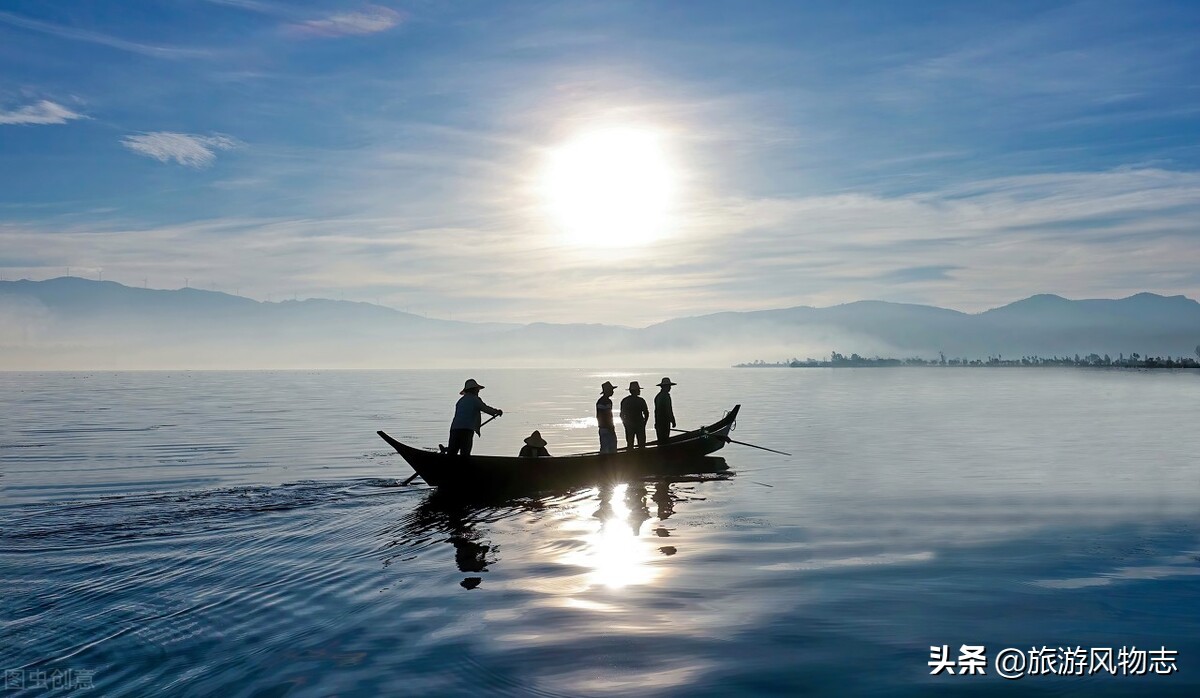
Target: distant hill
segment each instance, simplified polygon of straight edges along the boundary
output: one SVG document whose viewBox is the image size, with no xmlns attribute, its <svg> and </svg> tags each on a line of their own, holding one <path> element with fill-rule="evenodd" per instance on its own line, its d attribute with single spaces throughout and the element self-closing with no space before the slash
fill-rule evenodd
<svg viewBox="0 0 1200 698">
<path fill-rule="evenodd" d="M 368 303 L 313 299 L 300 301 L 262 302 L 220 292 L 189 288 L 166 290 L 136 288 L 109 281 L 95 281 L 74 277 L 61 277 L 40 282 L 28 281 L 0 282 L 0 297 L 34 299 L 58 319 L 87 325 L 125 322 L 162 324 L 181 330 L 196 327 L 197 322 L 214 322 L 224 327 L 244 325 L 244 329 L 253 329 L 263 322 L 281 327 L 315 322 L 343 326 L 365 326 L 375 324 L 396 323 L 425 332 L 449 333 L 469 327 L 479 329 L 475 325 L 427 318 Z M 508 327 L 504 325 L 491 325 L 492 329 Z"/>
<path fill-rule="evenodd" d="M 1070 300 L 1052 295 L 1038 295 L 975 315 L 924 305 L 864 301 L 824 308 L 799 307 L 751 312 L 729 312 L 675 319 L 638 329 L 594 324 L 516 324 L 456 322 L 427 318 L 373 304 L 315 299 L 271 303 L 200 289 L 161 290 L 133 288 L 116 283 L 66 277 L 42 281 L 0 282 L 0 369 L 395 367 L 462 366 L 726 366 L 743 360 L 828 357 L 830 351 L 889 356 L 959 356 L 972 357 L 1103 353 L 1190 356 L 1200 341 L 1200 303 L 1185 297 L 1142 293 L 1119 300 Z"/>
<path fill-rule="evenodd" d="M 932 356 L 938 353 L 967 357 L 1039 355 L 1137 352 L 1155 355 L 1193 356 L 1200 339 L 1200 303 L 1182 296 L 1164 297 L 1146 292 L 1123 299 L 1070 300 L 1054 295 L 1038 295 L 975 315 L 929 306 L 866 301 L 824 308 L 803 307 L 748 313 L 726 313 L 674 320 L 649 328 L 645 331 L 670 337 L 679 347 L 694 347 L 713 340 L 705 329 L 719 325 L 748 338 L 757 338 L 769 343 L 783 338 L 797 345 L 810 345 L 819 338 L 830 342 L 822 351 L 806 353 L 798 349 L 787 356 L 828 356 L 830 350 L 889 356 Z M 775 358 L 759 351 L 750 358 Z"/>
</svg>

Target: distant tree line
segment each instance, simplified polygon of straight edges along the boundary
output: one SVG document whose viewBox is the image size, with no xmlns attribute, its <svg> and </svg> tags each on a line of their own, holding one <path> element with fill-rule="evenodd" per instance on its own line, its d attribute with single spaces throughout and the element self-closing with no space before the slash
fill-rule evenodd
<svg viewBox="0 0 1200 698">
<path fill-rule="evenodd" d="M 1011 367 L 1056 366 L 1136 368 L 1200 368 L 1200 344 L 1196 348 L 1197 359 L 1186 357 L 1143 356 L 1135 352 L 1126 357 L 1122 352 L 1116 359 L 1107 354 L 1101 355 L 1094 353 L 1085 355 L 1043 357 L 1034 355 L 1005 359 L 1000 355 L 990 356 L 985 359 L 948 358 L 940 351 L 938 359 L 928 359 L 921 357 L 898 358 L 864 357 L 854 352 L 849 356 L 833 351 L 827 361 L 810 358 L 802 360 L 797 358 L 776 362 L 767 362 L 760 360 L 734 365 L 743 368 L 767 367 L 871 367 L 924 366 L 977 367 Z"/>
</svg>

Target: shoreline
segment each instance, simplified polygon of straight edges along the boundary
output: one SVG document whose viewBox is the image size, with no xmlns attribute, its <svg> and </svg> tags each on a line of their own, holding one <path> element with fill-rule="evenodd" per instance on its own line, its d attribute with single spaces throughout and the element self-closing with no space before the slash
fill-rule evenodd
<svg viewBox="0 0 1200 698">
<path fill-rule="evenodd" d="M 913 357 L 903 359 L 874 357 L 869 359 L 853 353 L 849 358 L 834 351 L 829 360 L 806 359 L 802 361 L 798 359 L 781 362 L 770 362 L 758 361 L 735 364 L 731 368 L 890 368 L 913 367 L 962 368 L 1008 368 L 1053 367 L 1130 369 L 1200 369 L 1200 360 L 1183 357 L 1162 357 L 1142 358 L 1137 353 L 1126 359 L 1123 354 L 1115 360 L 1106 355 L 1102 357 L 1092 353 L 1086 357 L 1052 357 L 1048 358 L 1033 356 L 1005 360 L 998 356 L 985 359 L 948 358 L 928 359 Z"/>
</svg>

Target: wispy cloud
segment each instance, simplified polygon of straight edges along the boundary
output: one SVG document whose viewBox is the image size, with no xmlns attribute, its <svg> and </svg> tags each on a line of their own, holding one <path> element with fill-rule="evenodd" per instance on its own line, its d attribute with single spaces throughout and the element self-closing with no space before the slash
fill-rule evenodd
<svg viewBox="0 0 1200 698">
<path fill-rule="evenodd" d="M 237 141 L 227 136 L 218 134 L 208 135 L 201 135 L 167 132 L 151 132 L 143 134 L 128 136 L 122 139 L 122 144 L 133 152 L 150 157 L 165 163 L 173 161 L 188 167 L 199 168 L 210 166 L 215 160 L 217 151 L 233 149 L 239 145 Z"/>
<path fill-rule="evenodd" d="M 947 305 L 964 310 L 979 310 L 1038 292 L 1053 292 L 1073 297 L 1121 296 L 1143 290 L 1196 295 L 1186 273 L 1200 262 L 1193 221 L 1200 210 L 1200 177 L 1194 173 L 1145 168 L 1113 170 L 995 178 L 905 195 L 850 194 L 795 198 L 714 200 L 693 219 L 689 233 L 674 240 L 674 261 L 709 277 L 708 288 L 718 292 L 727 305 L 831 304 L 866 298 Z M 731 236 L 738 239 L 737 254 L 727 253 Z"/>
<path fill-rule="evenodd" d="M 155 45 L 131 41 L 94 31 L 55 24 L 32 19 L 8 12 L 0 11 L 0 23 L 34 31 L 64 39 L 95 44 L 142 55 L 166 58 L 184 58 L 210 55 L 210 51 L 205 50 Z"/>
<path fill-rule="evenodd" d="M 39 125 L 62 124 L 71 120 L 87 118 L 83 115 L 73 111 L 59 104 L 46 100 L 42 100 L 34 104 L 23 106 L 11 111 L 0 110 L 0 124 L 21 125 Z"/>
<path fill-rule="evenodd" d="M 718 200 L 676 235 L 639 249 L 635 262 L 561 245 L 553 233 L 540 234 L 531 219 L 519 216 L 487 218 L 441 227 L 397 214 L 277 219 L 219 219 L 149 228 L 109 228 L 60 222 L 51 229 L 0 228 L 0 246 L 27 258 L 50 258 L 45 271 L 29 270 L 30 276 L 57 274 L 64 265 L 104 267 L 106 279 L 158 278 L 160 285 L 180 284 L 182 278 L 203 279 L 262 298 L 292 294 L 376 301 L 458 319 L 520 321 L 533 320 L 643 324 L 681 315 L 802 305 L 824 306 L 864 299 L 928 303 L 974 312 L 1044 291 L 1072 297 L 1123 297 L 1142 290 L 1193 296 L 1200 255 L 1192 223 L 1200 210 L 1200 179 L 1195 174 L 1157 170 L 1117 170 L 985 181 L 905 196 L 817 197 L 755 201 Z M 185 259 L 171 256 L 179 249 L 189 250 Z"/>
<path fill-rule="evenodd" d="M 400 24 L 404 18 L 402 14 L 389 8 L 369 5 L 359 11 L 334 14 L 320 19 L 310 20 L 291 25 L 292 29 L 301 34 L 324 36 L 347 36 L 372 34 L 388 30 Z"/>
<path fill-rule="evenodd" d="M 893 270 L 879 275 L 879 280 L 897 283 L 910 283 L 928 281 L 948 281 L 954 278 L 951 272 L 963 269 L 955 265 L 931 265 L 929 266 L 907 267 Z"/>
<path fill-rule="evenodd" d="M 219 5 L 231 7 L 244 10 L 269 14 L 279 13 L 282 9 L 277 4 L 266 2 L 259 0 L 205 0 L 209 3 Z"/>
</svg>

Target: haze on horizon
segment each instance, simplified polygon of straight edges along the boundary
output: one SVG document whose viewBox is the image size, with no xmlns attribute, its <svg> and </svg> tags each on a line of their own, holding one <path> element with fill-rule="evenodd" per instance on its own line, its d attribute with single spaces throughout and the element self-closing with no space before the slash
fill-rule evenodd
<svg viewBox="0 0 1200 698">
<path fill-rule="evenodd" d="M 67 274 L 156 288 L 192 286 L 262 299 L 320 297 L 371 302 L 437 317 L 491 322 L 589 322 L 640 327 L 671 318 L 722 311 L 833 305 L 866 299 L 929 304 L 973 313 L 1042 292 L 1077 298 L 1122 298 L 1142 291 L 1200 297 L 1200 89 L 1199 5 L 1176 2 L 1018 2 L 999 5 L 860 3 L 686 3 L 441 4 L 200 0 L 143 3 L 111 12 L 74 3 L 17 0 L 0 8 L 0 277 L 41 280 Z"/>
<path fill-rule="evenodd" d="M 415 315 L 368 303 L 315 299 L 266 302 L 194 288 L 167 290 L 130 287 L 111 281 L 63 277 L 41 281 L 0 281 L 0 370 L 286 369 L 383 368 L 572 368 L 723 367 L 763 357 L 781 359 L 829 356 L 832 351 L 868 356 L 973 358 L 1105 354 L 1180 357 L 1200 352 L 1200 303 L 1186 297 L 1141 293 L 1122 299 L 1071 300 L 1051 295 L 1034 296 L 975 315 L 924 305 L 864 301 L 823 308 L 801 306 L 754 312 L 726 312 L 675 319 L 639 328 L 589 323 L 469 323 Z"/>
</svg>

